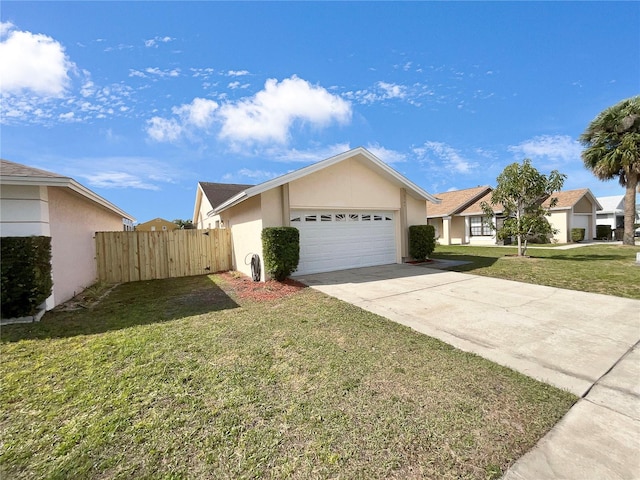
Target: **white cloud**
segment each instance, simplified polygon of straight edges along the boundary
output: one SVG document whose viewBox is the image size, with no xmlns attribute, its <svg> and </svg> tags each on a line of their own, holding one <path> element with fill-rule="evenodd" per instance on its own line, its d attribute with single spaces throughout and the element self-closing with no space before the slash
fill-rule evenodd
<svg viewBox="0 0 640 480">
<path fill-rule="evenodd" d="M 159 117 L 154 117 L 147 121 L 147 134 L 153 139 L 159 142 L 172 142 L 178 140 L 182 133 L 182 126 L 174 119 L 166 119 Z"/>
<path fill-rule="evenodd" d="M 572 161 L 579 160 L 582 149 L 581 145 L 575 140 L 569 136 L 563 135 L 544 135 L 532 138 L 514 146 L 510 146 L 508 150 L 517 155 L 522 155 L 525 157 L 533 159 L 544 159 L 554 161 Z"/>
<path fill-rule="evenodd" d="M 281 175 L 282 174 L 263 170 L 252 170 L 244 168 L 234 173 L 228 173 L 223 176 L 222 180 L 226 182 L 237 183 L 258 184 Z"/>
<path fill-rule="evenodd" d="M 406 154 L 393 150 L 388 149 L 377 144 L 370 144 L 365 147 L 377 157 L 383 161 L 388 164 L 399 163 L 406 161 Z"/>
<path fill-rule="evenodd" d="M 401 99 L 406 97 L 406 87 L 402 85 L 386 83 L 387 82 L 378 82 L 377 85 L 383 92 L 382 99 L 388 99 L 397 98 Z"/>
<path fill-rule="evenodd" d="M 63 121 L 69 121 L 69 122 L 73 121 L 75 116 L 74 112 L 66 112 L 68 113 L 61 114 L 59 115 L 59 119 Z"/>
<path fill-rule="evenodd" d="M 260 154 L 275 161 L 284 162 L 289 162 L 312 163 L 329 158 L 342 153 L 351 149 L 349 143 L 340 143 L 336 144 L 303 150 L 299 150 L 294 148 L 288 149 L 284 149 L 276 147 L 272 147 L 260 152 Z"/>
<path fill-rule="evenodd" d="M 13 24 L 6 22 L 1 24 L 0 57 L 2 61 L 0 65 L 0 83 L 5 94 L 20 94 L 25 91 L 30 91 L 42 97 L 59 97 L 63 96 L 70 83 L 69 73 L 75 70 L 75 65 L 65 53 L 64 47 L 51 37 L 41 34 L 36 34 L 26 31 L 15 30 Z"/>
<path fill-rule="evenodd" d="M 228 76 L 244 76 L 249 75 L 249 72 L 246 70 L 229 70 L 227 73 Z"/>
<path fill-rule="evenodd" d="M 471 173 L 475 168 L 477 164 L 463 157 L 458 150 L 444 143 L 440 142 L 428 141 L 421 147 L 417 147 L 413 149 L 413 153 L 421 160 L 427 161 L 435 168 L 439 170 L 445 170 L 452 171 L 463 174 Z"/>
<path fill-rule="evenodd" d="M 185 104 L 172 109 L 173 113 L 178 115 L 182 118 L 183 124 L 192 125 L 198 128 L 207 128 L 212 122 L 214 118 L 213 115 L 219 106 L 215 101 L 202 98 L 196 98 L 189 104 Z"/>
<path fill-rule="evenodd" d="M 416 102 L 408 97 L 410 94 L 407 86 L 399 84 L 378 81 L 372 88 L 346 92 L 344 96 L 357 102 L 363 104 L 369 104 L 394 99 L 403 100 L 408 99 L 410 104 Z M 419 97 L 424 93 L 420 91 L 422 84 L 414 84 L 411 96 L 415 97 Z"/>
<path fill-rule="evenodd" d="M 269 142 L 286 143 L 292 124 L 296 121 L 306 122 L 315 127 L 322 127 L 334 121 L 345 124 L 350 121 L 352 112 L 350 103 L 319 86 L 314 86 L 295 75 L 279 82 L 275 79 L 266 80 L 265 88 L 249 99 L 223 105 L 219 111 L 223 123 L 220 136 L 231 141 L 250 142 Z"/>
<path fill-rule="evenodd" d="M 108 171 L 92 174 L 86 174 L 81 176 L 92 186 L 102 188 L 131 188 L 147 190 L 159 190 L 159 186 L 146 182 L 138 177 L 129 173 L 113 171 Z"/>
<path fill-rule="evenodd" d="M 191 103 L 172 108 L 172 113 L 178 117 L 168 119 L 156 116 L 147 121 L 147 134 L 154 140 L 160 142 L 174 142 L 180 138 L 183 133 L 189 133 L 192 128 L 203 129 L 208 128 L 215 119 L 214 114 L 219 107 L 218 103 L 212 100 L 201 98 L 195 98 Z"/>
<path fill-rule="evenodd" d="M 167 43 L 173 41 L 174 39 L 168 36 L 162 37 L 157 36 L 152 39 L 145 40 L 144 43 L 146 47 L 151 48 L 157 48 L 158 46 L 158 42 L 163 43 Z"/>
<path fill-rule="evenodd" d="M 148 74 L 157 76 L 162 78 L 167 77 L 178 77 L 181 71 L 179 68 L 162 70 L 156 67 L 149 67 L 144 70 Z"/>
</svg>

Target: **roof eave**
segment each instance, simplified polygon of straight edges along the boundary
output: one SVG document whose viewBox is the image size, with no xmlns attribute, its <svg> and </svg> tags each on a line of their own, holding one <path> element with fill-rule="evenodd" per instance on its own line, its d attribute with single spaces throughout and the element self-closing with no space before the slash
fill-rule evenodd
<svg viewBox="0 0 640 480">
<path fill-rule="evenodd" d="M 69 177 L 53 177 L 31 176 L 0 175 L 0 183 L 6 185 L 16 185 L 58 187 L 68 188 L 84 197 L 105 208 L 127 219 L 135 222 L 135 218 L 108 201 Z"/>
<path fill-rule="evenodd" d="M 315 163 L 250 188 L 231 198 L 206 214 L 209 216 L 216 215 L 240 202 L 272 189 L 294 181 L 360 154 L 364 156 L 396 181 L 410 190 L 414 196 L 431 202 L 437 204 L 441 203 L 441 200 L 430 194 L 406 178 L 383 162 L 370 152 L 363 147 L 356 148 L 321 161 Z"/>
</svg>

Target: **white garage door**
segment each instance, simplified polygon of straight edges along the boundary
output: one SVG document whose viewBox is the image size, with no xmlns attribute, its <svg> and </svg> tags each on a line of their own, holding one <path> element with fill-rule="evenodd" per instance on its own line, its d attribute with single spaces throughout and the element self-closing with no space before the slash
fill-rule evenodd
<svg viewBox="0 0 640 480">
<path fill-rule="evenodd" d="M 292 210 L 290 226 L 300 229 L 300 260 L 298 268 L 294 275 L 324 272 L 352 268 L 377 265 L 391 264 L 396 262 L 396 248 L 395 229 L 393 212 L 323 211 L 300 211 Z"/>
<path fill-rule="evenodd" d="M 592 233 L 589 229 L 589 215 L 578 215 L 574 214 L 572 221 L 572 228 L 581 228 L 585 229 L 585 240 L 591 240 Z M 569 231 L 569 240 L 571 240 L 570 233 Z"/>
</svg>

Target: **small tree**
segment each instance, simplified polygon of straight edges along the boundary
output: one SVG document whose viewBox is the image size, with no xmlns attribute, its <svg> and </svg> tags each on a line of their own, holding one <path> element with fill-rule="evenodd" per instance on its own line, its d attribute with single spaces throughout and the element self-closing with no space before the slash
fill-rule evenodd
<svg viewBox="0 0 640 480">
<path fill-rule="evenodd" d="M 516 162 L 506 167 L 497 179 L 497 187 L 492 191 L 491 204 L 483 202 L 481 206 L 486 216 L 492 218 L 494 214 L 493 206 L 501 204 L 506 218 L 501 228 L 497 229 L 498 238 L 516 237 L 518 248 L 518 256 L 524 256 L 526 252 L 528 239 L 536 236 L 544 236 L 555 233 L 545 217 L 550 215 L 550 211 L 557 203 L 557 198 L 551 198 L 548 208 L 543 207 L 543 202 L 555 192 L 561 189 L 567 176 L 554 170 L 547 176 L 538 172 L 531 164 L 530 159 L 525 159 L 522 164 Z M 496 229 L 494 224 L 490 223 L 491 228 Z"/>
<path fill-rule="evenodd" d="M 188 220 L 177 219 L 173 220 L 173 223 L 177 225 L 179 229 L 195 229 L 196 227 L 192 222 L 192 220 Z"/>
</svg>

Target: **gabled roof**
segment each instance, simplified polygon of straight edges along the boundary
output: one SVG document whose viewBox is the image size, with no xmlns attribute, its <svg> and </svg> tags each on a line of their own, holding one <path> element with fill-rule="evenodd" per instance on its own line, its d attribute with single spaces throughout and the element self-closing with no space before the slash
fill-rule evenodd
<svg viewBox="0 0 640 480">
<path fill-rule="evenodd" d="M 356 148 L 289 173 L 244 190 L 215 207 L 212 211 L 208 212 L 209 216 L 217 214 L 248 199 L 267 191 L 278 187 L 306 176 L 351 158 L 357 157 L 364 162 L 373 170 L 397 185 L 406 189 L 408 194 L 416 198 L 430 201 L 437 204 L 441 202 L 436 198 L 387 165 L 363 147 Z"/>
<path fill-rule="evenodd" d="M 209 202 L 214 208 L 221 204 L 230 198 L 243 191 L 254 186 L 255 185 L 241 184 L 230 184 L 207 182 L 199 182 L 199 185 Z"/>
<path fill-rule="evenodd" d="M 430 201 L 427 202 L 427 218 L 443 217 L 457 214 L 486 194 L 491 192 L 491 187 L 487 186 L 479 186 L 477 187 L 440 193 L 434 195 L 442 201 L 439 205 Z"/>
<path fill-rule="evenodd" d="M 624 195 L 619 195 L 615 196 L 598 197 L 597 200 L 602 207 L 602 212 L 611 213 L 617 212 L 622 213 L 624 210 Z"/>
<path fill-rule="evenodd" d="M 16 163 L 2 159 L 0 162 L 0 175 L 4 177 L 6 176 L 11 177 L 20 177 L 43 178 L 68 178 L 61 175 L 51 172 Z"/>
<path fill-rule="evenodd" d="M 571 208 L 577 204 L 583 197 L 587 196 L 596 206 L 596 210 L 600 210 L 603 208 L 587 187 L 582 189 L 562 191 L 555 192 L 544 201 L 542 207 L 549 208 L 551 198 L 557 198 L 557 204 L 550 210 L 562 210 Z"/>
<path fill-rule="evenodd" d="M 70 190 L 103 207 L 119 215 L 128 220 L 135 221 L 135 218 L 125 212 L 107 200 L 82 185 L 71 178 L 51 172 L 31 167 L 2 159 L 0 162 L 0 184 L 7 185 L 19 185 L 36 186 L 59 187 L 69 188 Z"/>
<path fill-rule="evenodd" d="M 491 189 L 482 196 L 462 210 L 457 213 L 463 216 L 480 215 L 484 215 L 481 205 L 484 201 L 491 206 L 494 213 L 497 214 L 503 213 L 504 209 L 503 205 L 499 203 L 492 205 L 491 202 L 492 191 Z"/>
</svg>

